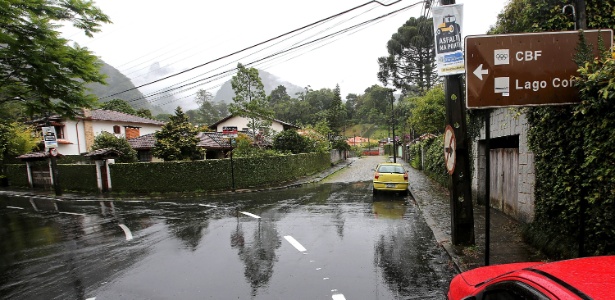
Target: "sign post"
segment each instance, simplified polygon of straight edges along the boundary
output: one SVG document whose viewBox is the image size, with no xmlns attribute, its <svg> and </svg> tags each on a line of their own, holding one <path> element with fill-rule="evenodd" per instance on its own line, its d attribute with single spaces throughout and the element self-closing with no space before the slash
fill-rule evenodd
<svg viewBox="0 0 615 300">
<path fill-rule="evenodd" d="M 56 132 L 55 127 L 51 126 L 42 127 L 43 138 L 45 147 L 45 151 L 49 153 L 50 157 L 50 175 L 52 179 L 52 183 L 55 191 L 56 196 L 61 196 L 62 194 L 61 188 L 58 181 L 59 175 L 57 164 L 57 151 L 58 145 Z"/>
<path fill-rule="evenodd" d="M 486 108 L 515 106 L 573 104 L 581 101 L 574 83 L 578 67 L 574 59 L 579 43 L 580 34 L 584 34 L 586 42 L 593 47 L 594 56 L 600 56 L 598 46 L 601 39 L 605 48 L 612 49 L 613 31 L 608 29 L 604 30 L 573 31 L 475 36 L 469 36 L 465 38 L 466 59 L 466 92 L 468 108 Z M 485 122 L 486 160 L 485 192 L 486 196 L 485 213 L 485 265 L 489 265 L 490 243 L 490 114 L 487 114 Z M 581 200 L 580 215 L 584 216 L 583 200 Z M 584 238 L 582 233 L 584 229 L 581 220 L 580 239 Z M 580 242 L 579 256 L 584 252 L 582 248 L 583 242 Z"/>
<path fill-rule="evenodd" d="M 238 135 L 238 131 L 236 126 L 224 126 L 223 129 L 223 135 L 224 137 L 229 139 L 229 143 L 231 146 L 230 158 L 231 166 L 231 179 L 232 189 L 233 193 L 235 190 L 234 171 L 233 152 L 234 140 Z"/>
<path fill-rule="evenodd" d="M 575 31 L 471 36 L 465 38 L 466 60 L 466 95 L 468 108 L 486 108 L 516 106 L 565 104 L 579 102 L 578 90 L 574 86 L 573 77 L 577 75 L 578 66 L 574 61 L 580 33 Z M 598 43 L 598 36 L 602 37 L 605 48 L 611 49 L 613 37 L 613 30 L 588 30 L 583 32 L 587 43 L 593 46 L 593 52 L 595 56 L 599 56 Z"/>
<path fill-rule="evenodd" d="M 444 77 L 446 116 L 446 122 L 450 138 L 446 157 L 448 156 L 449 186 L 451 217 L 451 237 L 453 245 L 471 245 L 475 243 L 473 208 L 471 188 L 470 154 L 468 141 L 465 111 L 466 107 L 463 93 L 462 74 L 465 73 L 462 37 L 461 33 L 463 29 L 462 22 L 463 4 L 455 4 L 455 0 L 440 0 L 441 6 L 433 7 L 434 32 L 436 55 L 436 61 L 439 75 Z M 454 158 L 450 155 L 454 153 Z"/>
</svg>

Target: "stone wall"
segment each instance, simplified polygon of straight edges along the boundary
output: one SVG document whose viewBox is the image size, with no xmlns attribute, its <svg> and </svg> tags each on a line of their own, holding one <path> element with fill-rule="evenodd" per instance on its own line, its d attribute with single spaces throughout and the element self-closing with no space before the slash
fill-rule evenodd
<svg viewBox="0 0 615 300">
<path fill-rule="evenodd" d="M 527 139 L 529 126 L 525 115 L 520 113 L 519 109 L 509 108 L 493 109 L 491 113 L 490 124 L 491 129 L 490 136 L 492 140 L 497 138 L 518 136 L 518 155 L 517 202 L 516 211 L 507 213 L 519 221 L 527 223 L 532 221 L 534 216 L 534 189 L 535 179 L 534 154 L 529 150 Z M 485 157 L 485 129 L 483 124 L 478 140 L 473 141 L 472 145 L 474 169 L 472 181 L 472 187 L 473 197 L 481 204 L 485 204 L 485 165 L 486 161 Z"/>
</svg>

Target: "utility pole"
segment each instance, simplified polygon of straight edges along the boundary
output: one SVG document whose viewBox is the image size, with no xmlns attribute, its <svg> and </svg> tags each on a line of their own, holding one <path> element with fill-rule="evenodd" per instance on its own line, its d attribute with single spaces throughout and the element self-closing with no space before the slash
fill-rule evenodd
<svg viewBox="0 0 615 300">
<path fill-rule="evenodd" d="M 578 29 L 585 30 L 587 29 L 587 24 L 586 7 L 585 0 L 576 0 L 576 11 L 578 12 L 577 17 L 575 21 Z"/>
<path fill-rule="evenodd" d="M 473 209 L 473 204 L 471 192 L 471 182 L 470 161 L 467 134 L 465 98 L 463 92 L 462 74 L 444 76 L 445 92 L 446 118 L 446 124 L 452 127 L 454 132 L 456 147 L 456 160 L 454 171 L 449 176 L 449 184 L 451 215 L 451 229 L 452 243 L 456 245 L 471 245 L 475 243 Z M 455 4 L 455 0 L 439 0 L 442 6 Z M 461 38 L 461 33 L 457 33 L 460 40 Z"/>
<path fill-rule="evenodd" d="M 394 113 L 394 94 L 393 96 L 394 89 L 390 89 L 391 103 L 391 118 L 392 134 L 393 154 L 393 162 L 396 163 L 396 147 L 395 132 Z"/>
</svg>

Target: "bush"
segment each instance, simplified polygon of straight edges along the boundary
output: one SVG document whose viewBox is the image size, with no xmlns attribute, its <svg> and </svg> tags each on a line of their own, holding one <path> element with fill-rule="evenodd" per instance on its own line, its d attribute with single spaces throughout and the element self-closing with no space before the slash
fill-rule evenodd
<svg viewBox="0 0 615 300">
<path fill-rule="evenodd" d="M 127 140 L 121 137 L 117 137 L 109 132 L 103 132 L 95 137 L 94 143 L 91 150 L 94 150 L 108 148 L 112 148 L 122 153 L 117 160 L 119 162 L 137 162 L 137 154 L 135 150 L 131 147 Z"/>
</svg>

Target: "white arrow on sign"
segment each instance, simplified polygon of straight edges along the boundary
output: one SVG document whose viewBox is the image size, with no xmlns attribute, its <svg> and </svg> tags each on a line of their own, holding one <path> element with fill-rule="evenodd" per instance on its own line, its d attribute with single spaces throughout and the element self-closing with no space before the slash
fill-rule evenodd
<svg viewBox="0 0 615 300">
<path fill-rule="evenodd" d="M 484 75 L 488 74 L 488 69 L 482 69 L 483 65 L 484 64 L 480 64 L 477 69 L 473 72 L 481 81 L 483 80 L 482 75 Z"/>
</svg>

